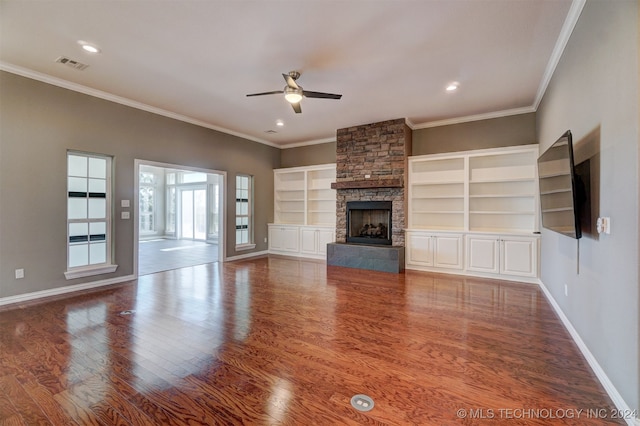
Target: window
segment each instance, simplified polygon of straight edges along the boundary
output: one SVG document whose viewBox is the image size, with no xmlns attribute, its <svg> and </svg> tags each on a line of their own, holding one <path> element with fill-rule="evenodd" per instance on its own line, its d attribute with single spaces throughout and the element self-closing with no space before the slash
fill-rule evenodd
<svg viewBox="0 0 640 426">
<path fill-rule="evenodd" d="M 111 264 L 111 157 L 73 152 L 68 152 L 67 157 L 67 270 L 64 275 L 69 279 L 112 272 L 118 267 Z"/>
<path fill-rule="evenodd" d="M 142 172 L 141 170 L 139 178 L 139 230 L 141 234 L 146 233 L 151 233 L 155 231 L 155 211 L 154 206 L 155 200 L 156 178 L 153 172 Z"/>
<path fill-rule="evenodd" d="M 253 243 L 252 208 L 252 177 L 247 175 L 236 175 L 236 249 L 251 249 L 255 247 Z"/>
</svg>

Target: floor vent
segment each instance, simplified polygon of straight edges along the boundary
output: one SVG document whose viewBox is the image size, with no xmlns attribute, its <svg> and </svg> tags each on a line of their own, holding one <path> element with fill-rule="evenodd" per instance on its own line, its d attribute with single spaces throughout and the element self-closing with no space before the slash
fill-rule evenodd
<svg viewBox="0 0 640 426">
<path fill-rule="evenodd" d="M 81 71 L 87 68 L 89 65 L 81 63 L 72 59 L 62 56 L 61 56 L 57 58 L 55 62 L 63 64 L 75 69 Z"/>
<path fill-rule="evenodd" d="M 369 396 L 362 394 L 357 394 L 351 398 L 351 404 L 356 410 L 364 412 L 369 411 L 374 408 L 374 401 Z"/>
<path fill-rule="evenodd" d="M 118 314 L 121 316 L 124 316 L 131 315 L 136 312 L 134 311 L 136 310 L 124 310 L 126 311 L 122 311 Z"/>
</svg>

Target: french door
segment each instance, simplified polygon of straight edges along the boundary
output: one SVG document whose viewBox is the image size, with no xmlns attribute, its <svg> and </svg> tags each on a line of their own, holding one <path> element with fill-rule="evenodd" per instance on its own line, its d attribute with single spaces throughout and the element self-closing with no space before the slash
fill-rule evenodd
<svg viewBox="0 0 640 426">
<path fill-rule="evenodd" d="M 180 238 L 185 239 L 201 240 L 205 241 L 207 238 L 207 193 L 206 186 L 196 188 L 180 189 Z"/>
</svg>

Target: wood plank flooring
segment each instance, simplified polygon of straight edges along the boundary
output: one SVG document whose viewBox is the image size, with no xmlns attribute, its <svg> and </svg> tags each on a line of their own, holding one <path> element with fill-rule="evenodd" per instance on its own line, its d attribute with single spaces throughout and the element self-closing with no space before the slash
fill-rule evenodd
<svg viewBox="0 0 640 426">
<path fill-rule="evenodd" d="M 203 265 L 145 276 L 136 281 L 113 288 L 0 312 L 0 424 L 109 425 L 433 425 L 502 423 L 535 425 L 560 424 L 600 425 L 625 423 L 595 415 L 615 408 L 537 286 L 409 271 L 399 275 L 327 266 L 322 263 L 286 258 L 268 257 L 244 261 Z M 372 411 L 359 412 L 350 405 L 350 398 L 357 394 L 367 394 L 376 402 Z"/>
</svg>

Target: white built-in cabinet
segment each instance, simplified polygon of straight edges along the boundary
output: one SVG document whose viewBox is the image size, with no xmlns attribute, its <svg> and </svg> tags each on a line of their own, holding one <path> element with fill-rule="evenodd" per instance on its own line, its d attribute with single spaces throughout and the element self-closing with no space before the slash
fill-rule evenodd
<svg viewBox="0 0 640 426">
<path fill-rule="evenodd" d="M 484 274 L 499 274 L 504 276 L 537 277 L 537 237 L 520 237 L 509 235 L 505 236 L 493 235 L 482 235 L 468 234 L 466 238 L 466 270 Z"/>
<path fill-rule="evenodd" d="M 538 277 L 538 262 L 539 238 L 537 234 L 539 217 L 537 162 L 538 151 L 537 146 L 524 146 L 409 157 L 408 226 L 406 233 L 407 248 L 406 265 L 407 269 L 419 269 L 532 281 Z"/>
<path fill-rule="evenodd" d="M 406 255 L 407 263 L 429 267 L 453 269 L 462 269 L 463 265 L 463 236 L 454 234 L 437 234 L 426 232 L 411 232 L 408 236 Z"/>
<path fill-rule="evenodd" d="M 335 240 L 336 200 L 336 191 L 331 188 L 331 183 L 336 181 L 336 168 L 335 164 L 278 169 L 274 170 L 274 223 L 269 225 L 269 253 L 318 258 L 326 258 L 326 244 Z"/>
</svg>

